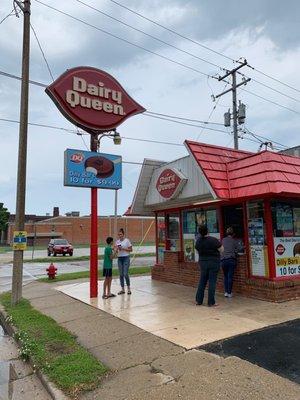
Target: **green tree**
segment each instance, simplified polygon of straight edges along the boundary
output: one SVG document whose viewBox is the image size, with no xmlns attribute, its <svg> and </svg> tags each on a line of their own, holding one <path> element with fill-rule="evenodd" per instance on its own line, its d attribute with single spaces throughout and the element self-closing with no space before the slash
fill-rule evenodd
<svg viewBox="0 0 300 400">
<path fill-rule="evenodd" d="M 0 238 L 1 240 L 1 235 L 2 231 L 6 231 L 10 213 L 8 212 L 7 208 L 4 207 L 3 203 L 0 203 Z"/>
</svg>

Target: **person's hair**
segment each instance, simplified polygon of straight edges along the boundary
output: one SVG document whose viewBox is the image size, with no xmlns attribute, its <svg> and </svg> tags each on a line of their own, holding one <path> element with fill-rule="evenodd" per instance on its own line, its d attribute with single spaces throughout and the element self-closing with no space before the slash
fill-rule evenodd
<svg viewBox="0 0 300 400">
<path fill-rule="evenodd" d="M 106 242 L 108 245 L 114 242 L 113 241 L 114 239 L 112 237 L 108 237 L 106 238 Z"/>
<path fill-rule="evenodd" d="M 226 230 L 226 235 L 229 236 L 230 235 L 231 237 L 234 233 L 234 232 L 232 227 L 228 227 Z"/>
<path fill-rule="evenodd" d="M 207 235 L 208 233 L 208 229 L 206 225 L 200 225 L 198 229 L 199 234 L 203 237 Z"/>
<path fill-rule="evenodd" d="M 124 230 L 125 229 L 121 228 L 119 229 L 119 233 L 125 234 Z"/>
</svg>

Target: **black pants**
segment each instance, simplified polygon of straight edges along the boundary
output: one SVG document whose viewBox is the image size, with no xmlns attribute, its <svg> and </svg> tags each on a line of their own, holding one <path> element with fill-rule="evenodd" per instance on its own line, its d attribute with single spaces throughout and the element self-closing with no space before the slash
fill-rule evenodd
<svg viewBox="0 0 300 400">
<path fill-rule="evenodd" d="M 215 294 L 217 277 L 220 267 L 220 260 L 216 259 L 207 259 L 205 260 L 200 260 L 199 263 L 201 270 L 200 278 L 198 288 L 196 295 L 196 301 L 199 305 L 203 303 L 205 289 L 208 281 L 209 284 L 208 287 L 208 305 L 211 306 L 215 304 Z"/>
</svg>

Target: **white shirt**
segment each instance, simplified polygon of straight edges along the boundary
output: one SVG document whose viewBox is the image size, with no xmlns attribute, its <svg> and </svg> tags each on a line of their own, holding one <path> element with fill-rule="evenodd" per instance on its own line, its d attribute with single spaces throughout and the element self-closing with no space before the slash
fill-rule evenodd
<svg viewBox="0 0 300 400">
<path fill-rule="evenodd" d="M 125 238 L 121 241 L 119 238 L 116 242 L 116 246 L 120 246 L 119 245 L 123 248 L 128 248 L 132 246 L 132 245 L 129 239 L 127 238 Z M 129 252 L 125 251 L 121 249 L 119 250 L 118 251 L 118 257 L 122 257 L 129 256 Z"/>
</svg>

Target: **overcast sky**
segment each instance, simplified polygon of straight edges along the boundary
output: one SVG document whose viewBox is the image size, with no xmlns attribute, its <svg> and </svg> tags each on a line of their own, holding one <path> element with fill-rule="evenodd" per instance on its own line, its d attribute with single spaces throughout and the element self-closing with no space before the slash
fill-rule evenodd
<svg viewBox="0 0 300 400">
<path fill-rule="evenodd" d="M 193 119 L 223 123 L 223 115 L 231 105 L 231 93 L 224 96 L 215 104 L 210 97 L 224 91 L 224 84 L 200 73 L 217 76 L 225 72 L 216 66 L 231 69 L 236 65 L 228 59 L 151 23 L 109 0 L 84 0 L 95 8 L 191 54 L 184 53 L 119 23 L 75 1 L 44 0 L 42 1 L 90 24 L 193 69 L 186 68 L 108 35 L 32 0 L 31 21 L 39 39 L 55 79 L 67 69 L 81 65 L 89 65 L 105 70 L 115 77 L 134 99 L 149 111 Z M 119 3 L 181 34 L 235 60 L 245 57 L 252 66 L 298 90 L 288 88 L 247 67 L 242 72 L 286 95 L 279 94 L 252 80 L 245 88 L 240 88 L 238 96 L 247 106 L 246 126 L 250 131 L 288 146 L 299 145 L 300 111 L 300 74 L 300 31 L 299 27 L 300 1 L 254 0 L 247 2 L 232 0 L 164 0 L 118 0 Z M 28 155 L 26 212 L 37 214 L 51 213 L 53 206 L 60 206 L 61 215 L 74 209 L 88 215 L 90 211 L 90 189 L 63 187 L 63 153 L 66 148 L 86 149 L 84 142 L 89 146 L 89 138 L 62 131 L 30 126 L 28 140 Z M 230 128 L 216 125 L 207 125 L 225 132 L 217 132 L 140 115 L 130 119 L 120 126 L 119 131 L 122 136 L 180 143 L 187 139 L 233 147 L 233 139 Z M 1 160 L 0 165 L 0 200 L 13 214 L 15 206 L 18 136 L 19 125 L 0 121 Z M 104 138 L 101 142 L 102 152 L 121 154 L 124 161 L 142 162 L 145 157 L 168 161 L 187 155 L 185 147 L 141 142 L 123 139 L 121 146 L 114 146 L 111 140 Z M 0 25 L 0 70 L 17 75 L 21 73 L 22 28 L 23 19 L 21 14 L 19 19 L 12 15 Z M 47 124 L 73 129 L 71 124 L 62 116 L 41 87 L 30 85 L 29 122 Z M 0 118 L 19 120 L 20 82 L 0 75 Z M 137 165 L 123 164 L 123 187 L 119 196 L 119 213 L 123 213 L 131 203 L 140 169 Z M 31 36 L 31 50 L 30 79 L 49 84 L 51 79 L 34 36 Z M 114 213 L 113 191 L 102 190 L 99 194 L 99 215 Z M 257 152 L 260 143 L 252 143 L 250 134 L 244 134 L 239 148 Z M 12 0 L 0 0 L 0 22 L 12 9 Z M 293 112 L 248 93 L 244 89 L 293 110 Z M 200 58 L 215 64 L 209 64 L 198 59 Z"/>
</svg>

